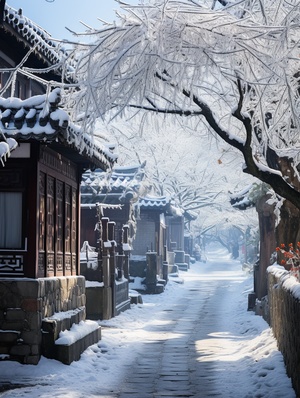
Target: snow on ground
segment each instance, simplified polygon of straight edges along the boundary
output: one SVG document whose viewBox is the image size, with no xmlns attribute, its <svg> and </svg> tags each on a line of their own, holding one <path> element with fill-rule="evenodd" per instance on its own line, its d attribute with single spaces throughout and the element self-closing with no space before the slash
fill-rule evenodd
<svg viewBox="0 0 300 398">
<path fill-rule="evenodd" d="M 149 337 L 149 324 L 155 321 L 156 314 L 171 305 L 174 298 L 185 297 L 190 281 L 224 279 L 230 292 L 226 297 L 216 297 L 216 300 L 221 300 L 223 309 L 217 332 L 212 334 L 208 340 L 199 342 L 199 349 L 207 351 L 207 360 L 216 362 L 218 374 L 218 390 L 223 391 L 230 391 L 230 395 L 224 392 L 224 397 L 250 398 L 255 397 L 277 397 L 294 398 L 295 394 L 285 370 L 282 355 L 277 349 L 276 342 L 268 325 L 261 317 L 247 311 L 248 294 L 252 289 L 252 276 L 243 272 L 239 261 L 230 259 L 230 255 L 221 248 L 207 253 L 207 263 L 193 263 L 189 272 L 180 272 L 180 277 L 184 279 L 184 283 L 180 284 L 170 281 L 167 285 L 165 292 L 159 295 L 143 295 L 143 304 L 133 305 L 131 309 L 108 321 L 100 321 L 102 328 L 102 339 L 83 353 L 81 359 L 68 366 L 54 360 L 50 360 L 43 357 L 38 365 L 23 365 L 13 362 L 0 362 L 0 384 L 7 382 L 25 385 L 26 387 L 7 391 L 0 395 L 5 398 L 14 397 L 46 398 L 50 397 L 67 398 L 92 397 L 101 396 L 101 391 L 108 391 L 118 385 L 131 362 L 141 350 L 142 342 Z M 243 386 L 249 386 L 249 379 L 255 390 L 260 392 L 252 395 Z"/>
</svg>

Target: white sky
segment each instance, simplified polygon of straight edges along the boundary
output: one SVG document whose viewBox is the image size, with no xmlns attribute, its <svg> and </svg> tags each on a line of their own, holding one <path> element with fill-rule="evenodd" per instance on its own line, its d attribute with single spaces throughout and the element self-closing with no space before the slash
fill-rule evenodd
<svg viewBox="0 0 300 398">
<path fill-rule="evenodd" d="M 215 247 L 207 255 L 207 263 L 194 263 L 188 271 L 179 273 L 184 280 L 183 284 L 169 282 L 164 293 L 157 295 L 143 295 L 143 304 L 133 305 L 131 309 L 108 321 L 98 321 L 102 326 L 102 339 L 84 352 L 80 360 L 68 366 L 54 360 L 42 358 L 38 365 L 24 365 L 14 362 L 0 361 L 0 383 L 11 381 L 22 384 L 28 384 L 27 388 L 8 391 L 2 395 L 6 398 L 49 398 L 112 397 L 118 395 L 112 393 L 120 388 L 125 377 L 131 369 L 130 364 L 136 362 L 139 356 L 143 355 L 143 347 L 147 342 L 166 338 L 167 330 L 160 331 L 156 326 L 164 324 L 164 314 L 172 308 L 172 316 L 176 319 L 176 304 L 185 299 L 193 289 L 203 300 L 206 296 L 210 306 L 205 307 L 208 312 L 216 312 L 218 321 L 214 333 L 207 334 L 207 339 L 198 340 L 196 345 L 200 361 L 213 362 L 215 366 L 214 389 L 218 391 L 223 398 L 242 398 L 253 397 L 276 398 L 295 398 L 295 394 L 285 370 L 282 354 L 278 351 L 276 342 L 268 325 L 262 317 L 247 309 L 248 294 L 253 289 L 253 276 L 243 273 L 240 260 L 233 260 L 225 249 Z M 189 311 L 196 313 L 197 300 L 191 300 Z M 141 383 L 141 397 L 144 396 Z M 171 334 L 168 338 L 176 338 Z"/>
<path fill-rule="evenodd" d="M 120 9 L 117 3 L 113 0 L 55 0 L 51 2 L 44 0 L 7 0 L 6 4 L 16 9 L 22 8 L 24 15 L 32 20 L 50 33 L 54 37 L 58 39 L 72 39 L 72 35 L 64 28 L 67 27 L 77 32 L 83 32 L 86 28 L 79 22 L 81 21 L 92 27 L 98 28 L 102 25 L 97 18 L 110 22 L 117 20 L 115 11 Z M 137 4 L 139 0 L 127 0 L 131 4 Z"/>
</svg>

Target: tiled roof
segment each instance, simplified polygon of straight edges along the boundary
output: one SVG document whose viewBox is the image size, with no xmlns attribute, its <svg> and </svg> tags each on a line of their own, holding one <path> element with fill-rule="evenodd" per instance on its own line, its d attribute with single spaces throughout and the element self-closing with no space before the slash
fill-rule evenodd
<svg viewBox="0 0 300 398">
<path fill-rule="evenodd" d="M 82 158 L 86 158 L 93 162 L 96 167 L 100 167 L 105 170 L 112 167 L 116 160 L 112 145 L 106 145 L 97 138 L 85 133 L 81 128 L 70 121 L 67 113 L 59 108 L 60 98 L 60 89 L 56 88 L 48 95 L 39 95 L 23 100 L 16 98 L 0 98 L 0 127 L 6 136 L 22 141 L 32 139 L 55 145 L 56 142 L 62 144 L 69 149 L 82 155 Z M 65 65 L 65 51 L 45 30 L 23 15 L 21 10 L 16 10 L 5 4 L 3 14 L 4 38 L 14 36 L 28 48 L 33 50 L 37 59 L 42 59 L 44 64 L 51 66 L 56 65 L 55 73 L 60 74 L 59 70 L 62 65 L 69 71 L 73 70 L 70 65 Z M 18 52 L 18 47 L 13 51 Z"/>
<path fill-rule="evenodd" d="M 148 208 L 153 209 L 166 209 L 168 205 L 169 207 L 170 202 L 170 198 L 166 196 L 162 196 L 158 197 L 154 196 L 148 196 L 147 194 L 147 196 L 139 198 L 138 206 L 142 209 Z"/>
<path fill-rule="evenodd" d="M 169 196 L 157 196 L 151 195 L 141 196 L 142 182 L 144 178 L 144 165 L 138 165 L 134 166 L 114 166 L 111 172 L 104 172 L 100 170 L 90 171 L 83 174 L 81 185 L 81 202 L 83 207 L 97 203 L 113 204 L 121 204 L 125 202 L 129 202 L 131 198 L 135 195 L 138 200 L 134 202 L 134 206 L 137 210 L 141 209 L 156 210 L 164 212 L 170 215 L 183 216 L 182 212 L 179 208 L 172 204 Z"/>
<path fill-rule="evenodd" d="M 35 46 L 35 51 L 41 56 L 45 57 L 52 65 L 57 63 L 61 61 L 64 54 L 64 50 L 60 47 L 57 44 L 51 37 L 49 33 L 28 18 L 22 14 L 22 9 L 16 10 L 8 5 L 4 5 L 4 12 L 3 21 L 10 27 L 31 46 Z"/>
<path fill-rule="evenodd" d="M 64 110 L 59 109 L 60 95 L 60 89 L 56 88 L 47 96 L 46 94 L 34 96 L 25 100 L 21 100 L 17 98 L 0 98 L 0 127 L 5 136 L 21 141 L 32 139 L 42 141 L 46 143 L 51 142 L 59 142 L 72 148 L 78 152 L 94 161 L 99 167 L 110 168 L 116 160 L 116 156 L 112 151 L 110 145 L 106 146 L 95 140 L 90 136 L 81 131 L 80 127 L 70 123 L 68 115 Z"/>
<path fill-rule="evenodd" d="M 146 195 L 147 196 L 140 197 L 138 202 L 134 205 L 139 207 L 139 209 L 144 210 L 155 210 L 164 212 L 166 215 L 178 217 L 184 217 L 186 212 L 184 212 L 182 208 L 175 204 L 169 195 L 164 196 L 160 196 Z"/>
<path fill-rule="evenodd" d="M 139 189 L 144 176 L 144 171 L 142 165 L 136 165 L 134 166 L 115 166 L 111 172 L 106 173 L 100 170 L 97 170 L 84 173 L 81 185 L 81 201 L 83 204 L 102 203 L 119 203 L 131 198 Z"/>
</svg>

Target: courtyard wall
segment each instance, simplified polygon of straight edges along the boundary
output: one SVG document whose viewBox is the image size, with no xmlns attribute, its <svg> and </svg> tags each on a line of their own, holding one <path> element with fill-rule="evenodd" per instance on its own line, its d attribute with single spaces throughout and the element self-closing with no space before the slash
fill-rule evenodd
<svg viewBox="0 0 300 398">
<path fill-rule="evenodd" d="M 300 284 L 295 277 L 290 275 L 290 273 L 280 266 L 271 266 L 267 268 L 268 278 L 268 295 L 269 319 L 273 332 L 278 344 L 278 348 L 283 355 L 288 376 L 290 377 L 297 396 L 300 396 L 300 343 Z"/>
</svg>

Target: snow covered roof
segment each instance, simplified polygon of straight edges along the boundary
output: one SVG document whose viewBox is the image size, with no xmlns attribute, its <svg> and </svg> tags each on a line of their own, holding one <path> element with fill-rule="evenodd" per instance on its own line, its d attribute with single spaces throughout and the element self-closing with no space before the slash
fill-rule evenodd
<svg viewBox="0 0 300 398">
<path fill-rule="evenodd" d="M 198 215 L 196 212 L 190 210 L 186 210 L 182 213 L 184 214 L 184 218 L 189 221 L 192 221 L 197 219 Z"/>
<path fill-rule="evenodd" d="M 154 196 L 146 195 L 148 196 L 140 197 L 139 199 L 138 206 L 142 209 L 147 209 L 145 208 L 156 210 L 167 210 L 167 208 L 170 204 L 170 197 L 166 196 Z"/>
<path fill-rule="evenodd" d="M 60 98 L 60 89 L 56 88 L 48 95 L 39 95 L 23 100 L 14 97 L 8 98 L 0 98 L 0 128 L 6 137 L 10 137 L 18 141 L 26 141 L 31 139 L 38 140 L 45 143 L 60 143 L 80 153 L 83 157 L 87 157 L 97 166 L 105 170 L 111 167 L 116 160 L 116 156 L 109 145 L 104 145 L 89 135 L 84 133 L 78 126 L 70 123 L 68 115 L 65 111 L 59 108 Z"/>
<path fill-rule="evenodd" d="M 133 204 L 140 209 L 146 209 L 162 211 L 174 216 L 183 216 L 182 212 L 177 206 L 173 204 L 169 196 L 158 196 L 152 195 L 140 196 L 141 193 L 142 183 L 145 174 L 144 169 L 145 164 L 140 165 L 124 166 L 114 166 L 111 172 L 104 172 L 100 170 L 90 171 L 83 174 L 81 185 L 81 206 L 86 207 L 95 203 L 118 204 L 130 201 L 134 195 L 139 196 L 138 201 Z"/>
<path fill-rule="evenodd" d="M 142 197 L 139 197 L 139 201 L 134 205 L 139 207 L 139 209 L 146 210 L 154 210 L 163 212 L 167 215 L 177 217 L 184 217 L 184 211 L 177 205 L 173 201 L 170 196 L 167 195 L 165 196 L 146 195 Z"/>
<path fill-rule="evenodd" d="M 84 164 L 84 167 L 98 167 L 104 170 L 111 168 L 118 157 L 113 152 L 114 148 L 110 145 L 104 143 L 95 137 L 88 134 L 81 128 L 70 121 L 67 113 L 59 107 L 61 96 L 60 88 L 56 88 L 49 95 L 43 94 L 22 100 L 14 97 L 8 98 L 0 98 L 0 127 L 6 137 L 14 138 L 19 142 L 26 140 L 38 140 L 47 144 L 51 143 L 51 147 L 56 150 L 63 147 L 66 154 L 76 162 Z M 49 68 L 49 74 L 44 72 L 43 78 L 53 81 L 61 77 L 61 68 L 70 70 L 70 65 L 65 65 L 65 49 L 54 40 L 49 33 L 28 18 L 24 16 L 21 9 L 17 10 L 5 4 L 5 1 L 0 1 L 0 13 L 2 13 L 1 36 L 0 34 L 2 52 L 17 63 L 26 56 L 26 60 L 31 59 L 29 66 L 37 70 L 56 65 L 55 69 Z M 7 146 L 4 142 L 2 145 L 1 158 L 10 154 L 3 149 Z M 33 53 L 34 57 L 27 55 L 29 50 Z"/>
<path fill-rule="evenodd" d="M 144 177 L 144 170 L 143 165 L 134 165 L 132 166 L 114 166 L 111 172 L 104 172 L 101 170 L 90 171 L 83 174 L 81 186 L 81 203 L 83 204 L 104 203 L 118 203 L 123 202 L 132 198 L 135 192 L 138 192 Z"/>
<path fill-rule="evenodd" d="M 64 52 L 62 48 L 58 46 L 56 42 L 52 39 L 50 34 L 45 30 L 28 18 L 23 15 L 21 9 L 17 10 L 5 4 L 4 8 L 3 17 L 4 27 L 20 37 L 30 47 L 34 46 L 36 54 L 49 61 L 52 65 L 60 62 L 63 56 Z"/>
<path fill-rule="evenodd" d="M 4 165 L 4 163 L 10 155 L 11 151 L 12 151 L 18 146 L 17 141 L 12 138 L 7 138 L 7 140 L 5 136 L 3 136 L 3 141 L 0 141 L 0 161 L 3 167 Z"/>
</svg>

